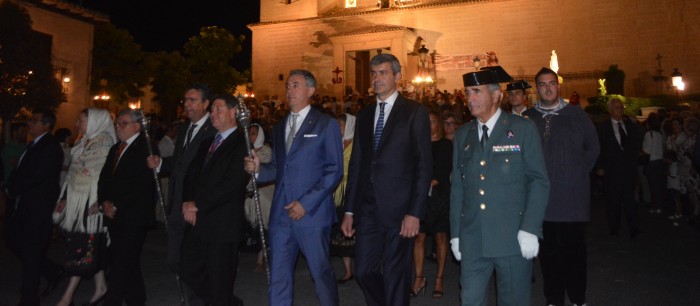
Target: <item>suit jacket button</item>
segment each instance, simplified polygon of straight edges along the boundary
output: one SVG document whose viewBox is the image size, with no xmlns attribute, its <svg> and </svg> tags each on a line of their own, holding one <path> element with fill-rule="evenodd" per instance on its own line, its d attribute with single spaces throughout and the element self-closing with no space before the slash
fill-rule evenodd
<svg viewBox="0 0 700 306">
<path fill-rule="evenodd" d="M 463 176 L 462 174 L 461 179 L 464 180 L 465 178 L 464 174 Z"/>
<path fill-rule="evenodd" d="M 485 192 L 484 191 L 483 189 L 479 189 L 479 194 L 483 196 Z"/>
<path fill-rule="evenodd" d="M 480 205 L 481 210 L 485 210 L 486 208 L 486 204 L 482 203 Z"/>
<path fill-rule="evenodd" d="M 480 178 L 482 181 L 485 180 L 485 176 L 482 174 L 480 174 Z"/>
<path fill-rule="evenodd" d="M 480 163 L 481 166 L 485 166 L 486 165 L 486 161 L 485 160 L 481 160 Z"/>
</svg>

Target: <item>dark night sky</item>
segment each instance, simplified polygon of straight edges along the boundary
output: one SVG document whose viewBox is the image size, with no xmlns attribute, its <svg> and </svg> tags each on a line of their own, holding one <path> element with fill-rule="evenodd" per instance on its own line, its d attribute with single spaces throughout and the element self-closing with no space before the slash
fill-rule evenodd
<svg viewBox="0 0 700 306">
<path fill-rule="evenodd" d="M 142 47 L 146 51 L 181 51 L 188 38 L 197 35 L 203 26 L 217 26 L 229 30 L 234 36 L 245 35 L 246 39 L 243 44 L 243 51 L 235 56 L 235 68 L 241 71 L 250 67 L 252 33 L 245 25 L 259 21 L 259 0 L 202 0 L 192 1 L 182 0 L 178 1 L 152 0 L 76 0 L 72 2 L 80 3 L 85 7 L 110 15 L 111 22 L 118 28 L 127 30 Z"/>
</svg>

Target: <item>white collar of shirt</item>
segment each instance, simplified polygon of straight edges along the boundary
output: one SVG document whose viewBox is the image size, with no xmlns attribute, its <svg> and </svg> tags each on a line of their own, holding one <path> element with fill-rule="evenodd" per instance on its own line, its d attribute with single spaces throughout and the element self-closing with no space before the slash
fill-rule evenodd
<svg viewBox="0 0 700 306">
<path fill-rule="evenodd" d="M 197 133 L 209 118 L 210 116 L 211 115 L 207 112 L 201 119 L 194 123 L 195 124 L 197 125 L 193 131 L 192 132 L 191 139 L 193 139 Z M 191 127 L 192 123 L 193 122 L 191 122 L 188 128 Z"/>
<path fill-rule="evenodd" d="M 397 100 L 399 94 L 396 90 L 385 100 L 384 101 L 380 100 L 378 96 L 377 97 L 376 109 L 374 119 L 375 128 L 376 128 L 376 124 L 378 120 L 380 112 L 380 102 L 387 102 L 384 106 L 384 124 L 386 127 L 386 123 L 388 119 L 390 113 L 396 100 Z"/>
<path fill-rule="evenodd" d="M 522 112 L 523 113 L 529 109 L 526 107 L 524 107 L 521 112 L 517 112 L 514 108 L 512 109 L 511 113 L 517 115 L 522 116 Z"/>
<path fill-rule="evenodd" d="M 124 148 L 124 149 L 119 157 L 119 161 L 123 155 L 124 157 L 124 154 L 126 151 L 135 140 L 140 134 L 141 133 L 136 133 L 125 141 L 126 145 Z"/>
<path fill-rule="evenodd" d="M 292 114 L 296 114 L 298 115 L 296 119 L 296 132 L 300 131 L 301 126 L 311 109 L 311 105 L 308 105 L 305 107 L 297 113 L 292 112 L 291 111 L 289 116 L 288 117 L 287 123 L 285 131 L 285 139 L 287 139 L 287 137 L 290 131 L 292 125 L 291 121 L 293 117 Z"/>
<path fill-rule="evenodd" d="M 130 146 L 140 134 L 141 133 L 137 133 L 133 135 L 125 141 L 127 144 L 127 146 L 125 149 L 126 150 L 126 148 L 128 148 L 128 146 Z"/>
<path fill-rule="evenodd" d="M 622 146 L 622 143 L 619 128 L 620 130 L 620 126 L 618 126 L 618 123 L 620 123 L 622 127 L 622 128 L 625 132 L 626 133 L 624 121 L 622 120 L 619 121 L 612 118 L 610 118 L 611 122 L 613 126 L 613 130 L 616 138 L 619 144 L 620 143 Z"/>
<path fill-rule="evenodd" d="M 488 135 L 489 137 L 492 133 L 496 123 L 502 112 L 500 108 L 498 108 L 495 114 L 485 123 L 483 123 L 477 120 L 478 124 L 478 130 L 479 138 L 480 140 L 483 132 L 482 127 L 485 124 L 488 128 Z"/>
<path fill-rule="evenodd" d="M 235 126 L 231 128 L 226 130 L 223 132 L 217 133 L 222 136 L 221 142 L 222 142 L 231 134 L 237 129 L 237 126 Z"/>
<path fill-rule="evenodd" d="M 42 134 L 33 139 L 33 145 L 34 145 L 39 142 L 42 137 L 48 133 L 49 132 L 46 132 Z"/>
<path fill-rule="evenodd" d="M 614 126 L 617 127 L 617 124 L 620 123 L 621 123 L 623 127 L 623 129 L 625 125 L 624 120 L 619 120 L 619 121 L 612 118 L 610 118 L 611 121 Z"/>
<path fill-rule="evenodd" d="M 27 151 L 28 150 L 30 149 L 29 144 L 25 147 L 25 149 L 20 156 L 19 160 L 18 161 L 17 165 L 18 167 L 23 158 Z M 42 137 L 48 133 L 49 132 L 46 132 L 42 134 L 33 139 L 31 143 L 32 146 L 36 144 Z"/>
</svg>

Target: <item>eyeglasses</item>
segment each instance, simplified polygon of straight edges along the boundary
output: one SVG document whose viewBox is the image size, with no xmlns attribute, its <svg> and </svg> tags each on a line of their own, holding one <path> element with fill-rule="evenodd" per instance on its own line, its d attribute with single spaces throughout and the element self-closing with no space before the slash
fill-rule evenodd
<svg viewBox="0 0 700 306">
<path fill-rule="evenodd" d="M 135 122 L 126 121 L 122 121 L 120 122 L 115 122 L 115 127 L 120 128 L 122 128 L 128 126 L 128 124 L 133 123 L 137 123 Z"/>
<path fill-rule="evenodd" d="M 456 122 L 446 121 L 444 121 L 444 125 L 456 125 Z"/>
<path fill-rule="evenodd" d="M 193 98 L 189 97 L 191 98 L 186 98 L 180 102 L 183 104 L 184 104 L 188 102 L 190 103 L 194 103 L 200 101 L 200 99 L 194 98 Z"/>
</svg>

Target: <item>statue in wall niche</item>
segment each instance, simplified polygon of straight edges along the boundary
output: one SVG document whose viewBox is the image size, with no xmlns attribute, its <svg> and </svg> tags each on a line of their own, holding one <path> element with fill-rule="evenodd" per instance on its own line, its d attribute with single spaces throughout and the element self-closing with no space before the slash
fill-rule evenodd
<svg viewBox="0 0 700 306">
<path fill-rule="evenodd" d="M 499 61 L 495 51 L 488 51 L 490 52 L 486 52 L 487 58 L 487 66 L 497 66 L 499 65 Z"/>
<path fill-rule="evenodd" d="M 558 57 L 555 50 L 552 50 L 550 58 L 550 69 L 551 69 L 557 73 L 558 73 L 559 67 L 558 61 Z"/>
</svg>

